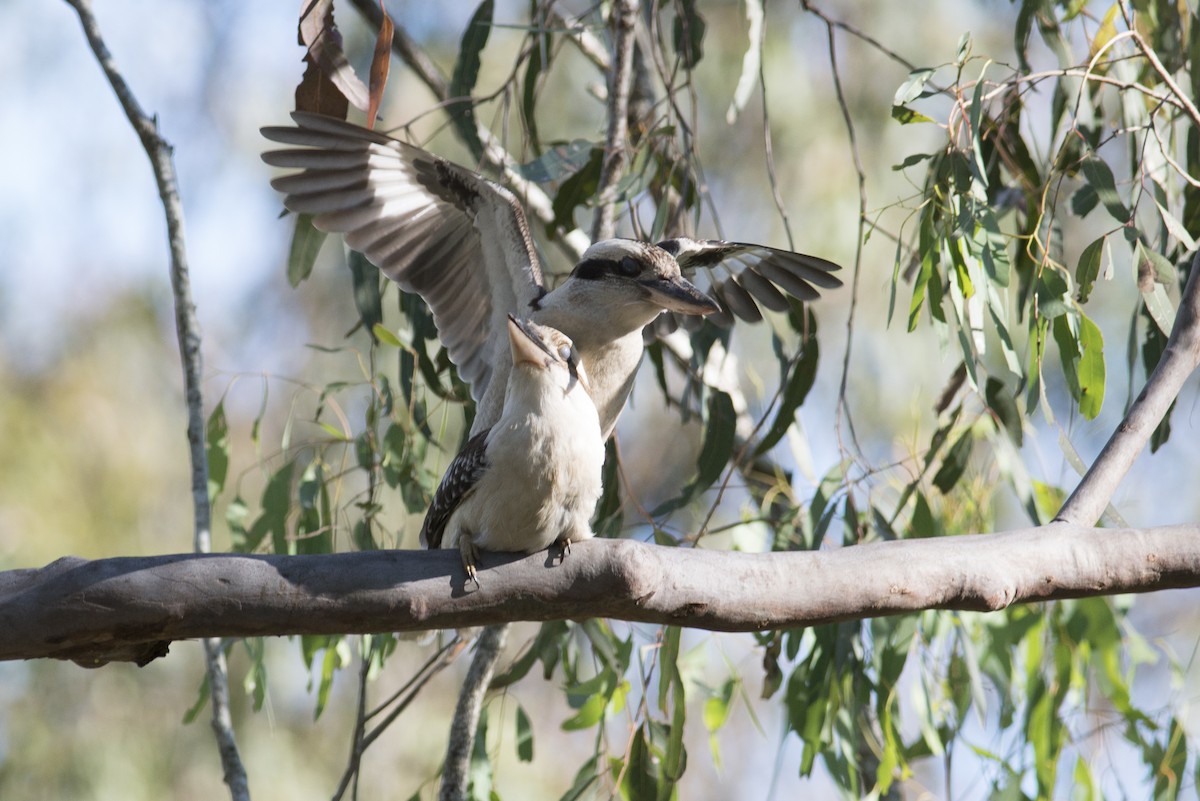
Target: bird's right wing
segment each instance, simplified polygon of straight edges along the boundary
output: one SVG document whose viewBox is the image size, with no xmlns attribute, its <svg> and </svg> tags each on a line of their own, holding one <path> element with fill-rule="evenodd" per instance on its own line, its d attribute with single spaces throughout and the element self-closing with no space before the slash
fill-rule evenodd
<svg viewBox="0 0 1200 801">
<path fill-rule="evenodd" d="M 292 211 L 311 214 L 318 229 L 344 234 L 348 246 L 363 253 L 404 290 L 422 295 L 431 310 L 443 345 L 477 401 L 483 397 L 493 373 L 493 365 L 507 365 L 508 339 L 505 335 L 508 313 L 524 315 L 544 292 L 541 271 L 523 210 L 512 194 L 499 185 L 421 149 L 345 121 L 310 113 L 294 112 L 295 127 L 274 126 L 261 129 L 267 140 L 296 147 L 265 152 L 261 157 L 269 165 L 301 171 L 272 180 L 272 185 L 286 195 L 284 203 Z"/>
<path fill-rule="evenodd" d="M 441 547 L 445 529 L 454 511 L 472 492 L 488 466 L 486 451 L 486 441 L 491 429 L 485 429 L 471 437 L 463 448 L 450 464 L 436 492 L 421 529 L 420 538 L 431 550 Z"/>
</svg>

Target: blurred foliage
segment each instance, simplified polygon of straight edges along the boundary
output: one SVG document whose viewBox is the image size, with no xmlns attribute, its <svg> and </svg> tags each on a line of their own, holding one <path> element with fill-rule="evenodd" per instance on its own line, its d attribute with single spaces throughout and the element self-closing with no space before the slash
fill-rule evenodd
<svg viewBox="0 0 1200 801">
<path fill-rule="evenodd" d="M 851 28 L 830 28 L 842 46 L 882 60 L 896 76 L 889 133 L 914 143 L 893 167 L 912 190 L 896 204 L 861 208 L 867 242 L 895 252 L 886 316 L 914 336 L 887 338 L 893 352 L 919 342 L 951 355 L 950 377 L 900 457 L 870 457 L 855 433 L 892 409 L 876 398 L 841 397 L 833 427 L 839 451 L 806 486 L 801 407 L 831 363 L 823 305 L 767 315 L 766 333 L 733 335 L 708 323 L 651 346 L 636 403 L 667 407 L 695 446 L 680 471 L 658 470 L 659 454 L 611 447 L 597 531 L 675 546 L 819 549 L 893 538 L 943 536 L 994 529 L 1012 498 L 1030 525 L 1053 518 L 1063 489 L 1036 476 L 1024 447 L 1042 420 L 1093 419 L 1118 402 L 1110 372 L 1116 334 L 1098 298 L 1117 267 L 1131 264 L 1137 291 L 1120 300 L 1130 324 L 1126 370 L 1148 373 L 1160 357 L 1173 315 L 1172 294 L 1200 226 L 1200 134 L 1187 113 L 1197 92 L 1195 16 L 1185 5 L 1141 0 L 1120 4 L 1013 0 L 1010 51 L 963 33 L 956 46 L 921 47 L 866 13 L 866 41 Z M 736 773 L 728 729 L 775 708 L 799 754 L 798 773 L 828 778 L 843 797 L 898 798 L 933 763 L 945 772 L 946 793 L 1005 798 L 1104 797 L 1106 784 L 1093 739 L 1111 731 L 1142 764 L 1121 779 L 1162 799 L 1194 786 L 1195 748 L 1179 709 L 1139 705 L 1134 688 L 1140 668 L 1165 665 L 1178 684 L 1186 667 L 1134 630 L 1125 599 L 1086 599 L 979 614 L 941 612 L 748 635 L 756 667 L 727 658 L 718 638 L 597 620 L 536 626 L 494 684 L 471 770 L 476 798 L 514 797 L 522 791 L 498 773 L 512 758 L 562 782 L 545 797 L 649 799 L 719 796 L 695 777 L 699 761 Z M 340 287 L 356 317 L 345 340 L 323 330 L 312 353 L 354 366 L 349 378 L 303 382 L 281 405 L 275 392 L 248 422 L 222 397 L 208 419 L 210 487 L 237 552 L 306 553 L 417 545 L 412 534 L 473 413 L 422 302 L 387 283 L 359 255 L 346 253 Z M 783 153 L 812 128 L 836 138 L 837 109 L 795 110 L 810 87 L 770 84 L 730 9 L 683 0 L 654 8 L 644 62 L 649 93 L 635 98 L 628 170 L 619 189 L 628 231 L 647 236 L 720 230 L 716 163 L 762 152 L 761 132 L 742 119 L 706 164 L 702 142 L 720 119 L 736 76 L 764 92 L 763 123 Z M 446 47 L 458 99 L 444 109 L 451 126 L 436 144 L 479 160 L 475 122 L 505 127 L 524 174 L 553 199 L 554 221 L 537 233 L 551 243 L 589 215 L 603 152 L 600 129 L 578 110 L 603 73 L 580 55 L 541 3 L 508 30 L 487 0 Z M 148 352 L 123 340 L 81 342 L 76 361 L 164 372 L 146 383 L 122 376 L 119 412 L 51 391 L 5 392 L 0 420 L 9 447 L 53 454 L 81 494 L 37 501 L 47 533 L 89 516 L 72 505 L 121 510 L 123 493 L 158 492 L 165 477 L 157 466 L 140 471 L 134 437 L 51 448 L 43 404 L 56 403 L 100 433 L 104 414 L 127 414 L 150 383 L 170 384 L 174 362 L 160 345 Z M 314 732 L 338 744 L 319 761 L 336 771 L 352 737 L 327 719 L 339 702 L 347 729 L 353 707 L 406 671 L 423 678 L 441 643 L 373 637 L 298 639 Z M 32 738 L 0 749 L 0 787 L 17 797 L 34 782 L 56 782 L 60 797 L 85 797 L 87 762 L 54 777 L 20 769 L 75 750 Z M 247 693 L 239 703 L 271 714 L 271 682 L 296 680 L 263 640 L 228 644 Z M 319 272 L 323 239 L 298 220 L 285 278 L 325 314 L 331 302 Z M 849 115 L 884 125 L 870 93 L 879 76 L 842 67 Z M 386 784 L 399 796 L 430 797 L 438 756 L 428 752 L 396 782 L 391 766 Z M 71 548 L 44 539 L 37 549 L 0 540 L 13 564 L 45 561 Z M 386 722 L 427 686 L 416 679 L 369 712 Z M 631 493 L 641 461 L 667 476 L 656 493 Z M 1 474 L 0 493 L 44 499 L 15 471 Z M 573 763 L 560 755 L 564 731 L 587 736 L 587 754 Z M 979 766 L 969 790 L 952 783 L 951 758 Z M 797 23 L 824 31 L 825 16 L 804 4 Z M 580 20 L 590 35 L 607 36 L 600 8 Z M 120 515 L 96 523 L 97 529 L 148 526 Z M 251 754 L 271 737 L 260 727 L 243 740 Z M 186 749 L 203 729 L 191 726 L 171 748 Z M 30 699 L 57 692 L 40 673 Z M 119 332 L 145 316 L 144 309 L 105 328 Z M 103 467 L 117 451 L 130 456 L 111 476 Z M 1169 418 L 1155 435 L 1155 449 L 1170 439 Z M 160 522 L 164 531 L 186 527 L 173 513 Z M 420 747 L 440 752 L 441 728 Z M 874 375 L 860 388 L 885 396 Z M 928 59 L 914 65 L 884 47 Z M 254 716 L 239 708 L 239 726 L 252 727 Z M 25 507 L 0 495 L 0 510 Z"/>
</svg>

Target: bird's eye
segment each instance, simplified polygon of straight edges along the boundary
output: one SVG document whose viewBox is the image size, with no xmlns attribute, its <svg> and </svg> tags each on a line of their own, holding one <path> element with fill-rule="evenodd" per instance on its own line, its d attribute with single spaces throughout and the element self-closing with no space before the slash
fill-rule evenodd
<svg viewBox="0 0 1200 801">
<path fill-rule="evenodd" d="M 559 347 L 558 354 L 561 360 L 565 362 L 570 360 L 572 354 L 570 346 L 564 344 Z"/>
<path fill-rule="evenodd" d="M 641 265 L 637 260 L 629 256 L 623 257 L 618 266 L 618 271 L 621 276 L 630 277 L 637 275 L 641 270 Z"/>
</svg>

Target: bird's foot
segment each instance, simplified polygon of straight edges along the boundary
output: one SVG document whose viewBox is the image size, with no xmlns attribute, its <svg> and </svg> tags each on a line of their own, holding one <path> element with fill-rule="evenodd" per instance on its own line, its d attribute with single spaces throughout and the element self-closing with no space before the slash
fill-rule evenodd
<svg viewBox="0 0 1200 801">
<path fill-rule="evenodd" d="M 476 563 L 479 553 L 478 549 L 474 544 L 470 537 L 464 534 L 459 540 L 459 546 L 462 563 L 468 580 L 474 583 L 477 589 L 481 587 L 477 577 Z"/>
<path fill-rule="evenodd" d="M 566 557 L 571 551 L 571 545 L 572 539 L 568 536 L 564 535 L 556 540 L 554 544 L 560 549 L 558 554 L 560 563 L 564 561 Z"/>
</svg>

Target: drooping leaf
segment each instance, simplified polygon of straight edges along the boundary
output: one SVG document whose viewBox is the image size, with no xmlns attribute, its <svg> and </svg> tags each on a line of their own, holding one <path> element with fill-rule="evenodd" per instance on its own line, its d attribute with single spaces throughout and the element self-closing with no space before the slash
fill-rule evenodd
<svg viewBox="0 0 1200 801">
<path fill-rule="evenodd" d="M 780 441 L 794 422 L 796 413 L 814 384 L 819 355 L 816 318 L 810 311 L 807 316 L 808 335 L 800 355 L 792 367 L 782 394 L 779 407 L 774 421 L 755 449 L 754 456 L 759 456 L 771 449 Z"/>
<path fill-rule="evenodd" d="M 208 419 L 205 432 L 206 459 L 208 467 L 208 488 L 209 502 L 212 503 L 223 490 L 227 478 L 230 454 L 229 430 L 222 399 L 213 410 Z"/>
<path fill-rule="evenodd" d="M 1102 236 L 1088 245 L 1081 254 L 1076 271 L 1076 282 L 1078 286 L 1078 298 L 1080 303 L 1086 303 L 1090 295 L 1094 284 L 1100 273 L 1100 266 L 1106 237 Z"/>
<path fill-rule="evenodd" d="M 531 721 L 522 706 L 518 704 L 516 710 L 516 747 L 518 759 L 523 762 L 532 762 L 534 755 L 533 734 Z"/>
<path fill-rule="evenodd" d="M 360 252 L 350 249 L 347 262 L 351 275 L 354 300 L 363 327 L 375 338 L 375 328 L 382 323 L 382 308 L 380 282 L 382 274 Z"/>
<path fill-rule="evenodd" d="M 1080 391 L 1079 405 L 1080 411 L 1086 419 L 1092 420 L 1098 415 L 1104 400 L 1106 372 L 1103 349 L 1103 337 L 1100 330 L 1090 318 L 1080 312 L 1080 334 L 1079 338 L 1080 354 L 1078 369 L 1078 380 Z"/>
<path fill-rule="evenodd" d="M 1106 162 L 1094 154 L 1090 154 L 1082 161 L 1081 170 L 1085 178 L 1096 194 L 1097 198 L 1113 218 L 1123 224 L 1129 221 L 1131 213 L 1121 199 L 1115 184 L 1115 180 L 1111 169 Z"/>
<path fill-rule="evenodd" d="M 481 65 L 481 53 L 488 41 L 492 27 L 495 0 L 483 0 L 474 13 L 461 38 L 458 57 L 452 74 L 446 111 L 455 129 L 477 163 L 483 157 L 483 146 L 479 136 L 471 95 L 477 82 Z"/>
<path fill-rule="evenodd" d="M 690 71 L 698 64 L 703 54 L 703 41 L 707 23 L 696 8 L 696 0 L 680 0 L 678 7 L 680 12 L 675 17 L 673 25 L 673 45 L 684 69 Z"/>
<path fill-rule="evenodd" d="M 974 440 L 972 432 L 968 430 L 963 433 L 947 453 L 940 468 L 933 478 L 933 484 L 944 494 L 948 493 L 960 479 L 966 468 L 973 450 Z"/>
<path fill-rule="evenodd" d="M 317 229 L 312 222 L 312 214 L 297 214 L 287 262 L 287 275 L 290 286 L 295 287 L 310 276 L 321 247 L 326 237 L 326 233 Z"/>
</svg>

